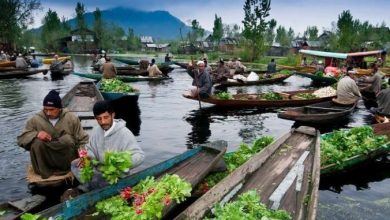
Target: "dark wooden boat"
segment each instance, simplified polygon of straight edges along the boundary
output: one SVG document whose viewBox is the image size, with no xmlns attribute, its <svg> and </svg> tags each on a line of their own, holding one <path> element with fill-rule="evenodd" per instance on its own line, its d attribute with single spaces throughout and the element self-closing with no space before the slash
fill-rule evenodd
<svg viewBox="0 0 390 220">
<path fill-rule="evenodd" d="M 113 58 L 116 60 L 123 63 L 130 65 L 138 65 L 139 63 L 139 61 L 134 60 L 130 59 L 120 58 L 116 57 L 118 58 Z"/>
<path fill-rule="evenodd" d="M 296 95 L 303 93 L 310 94 L 316 90 L 302 90 L 300 91 L 278 92 L 274 92 L 282 96 L 283 100 L 266 100 L 258 99 L 256 98 L 263 93 L 257 94 L 241 94 L 233 95 L 233 99 L 225 100 L 219 99 L 213 95 L 208 98 L 200 99 L 200 101 L 207 103 L 213 104 L 220 107 L 225 107 L 246 108 L 250 107 L 267 108 L 279 107 L 302 106 L 322 102 L 330 100 L 336 96 L 325 97 L 321 98 L 306 99 L 302 99 Z M 198 101 L 198 99 L 190 96 L 189 94 L 183 94 L 183 97 L 194 100 Z"/>
<path fill-rule="evenodd" d="M 59 204 L 39 213 L 37 213 L 43 217 L 52 217 L 55 219 L 71 219 L 83 216 L 92 210 L 95 204 L 99 201 L 117 195 L 119 191 L 126 187 L 136 185 L 139 181 L 144 179 L 149 176 L 160 176 L 164 174 L 176 174 L 188 181 L 194 187 L 202 180 L 219 161 L 226 151 L 227 145 L 226 141 L 219 141 L 213 143 L 208 146 L 203 146 L 192 149 L 170 159 L 122 179 L 116 184 L 112 185 L 83 194 L 75 198 Z M 164 215 L 173 208 L 173 206 L 169 206 L 169 210 L 165 209 L 162 215 Z"/>
<path fill-rule="evenodd" d="M 278 117 L 284 119 L 290 120 L 307 123 L 320 124 L 325 124 L 336 123 L 341 121 L 347 118 L 347 116 L 351 114 L 356 107 L 357 103 L 351 105 L 345 106 L 347 105 L 341 105 L 337 104 L 332 101 L 323 102 L 314 104 L 302 107 L 292 108 L 287 109 L 284 111 L 278 113 Z"/>
<path fill-rule="evenodd" d="M 82 81 L 73 87 L 62 99 L 63 106 L 67 108 L 70 111 L 76 114 L 79 118 L 81 122 L 82 126 L 84 130 L 88 131 L 92 130 L 93 126 L 97 125 L 97 123 L 92 112 L 93 106 L 96 102 L 104 100 L 103 96 L 97 88 L 94 82 L 90 81 Z"/>
<path fill-rule="evenodd" d="M 46 197 L 41 195 L 35 195 L 16 201 L 8 202 L 0 204 L 0 212 L 4 212 L 4 214 L 0 216 L 1 220 L 10 220 L 19 219 L 22 214 L 32 211 L 41 205 L 46 199 Z"/>
<path fill-rule="evenodd" d="M 121 67 L 116 67 L 117 71 L 117 75 L 138 76 L 148 76 L 149 72 L 146 70 L 141 70 L 132 66 L 119 66 Z M 159 68 L 163 75 L 168 76 L 169 73 L 172 72 L 173 68 L 167 65 L 161 65 L 163 66 L 159 66 Z M 93 66 L 93 70 L 98 72 L 100 71 L 99 68 Z"/>
<path fill-rule="evenodd" d="M 277 74 L 270 78 L 265 78 L 254 81 L 241 81 L 228 79 L 230 80 L 226 81 L 225 81 L 215 85 L 215 87 L 224 87 L 241 86 L 245 86 L 258 85 L 267 84 L 278 83 L 282 82 L 286 79 L 292 75 L 293 74 Z"/>
<path fill-rule="evenodd" d="M 18 78 L 23 78 L 27 76 L 39 73 L 47 74 L 48 70 L 49 69 L 41 69 L 29 68 L 31 69 L 21 70 L 14 70 L 6 72 L 0 72 L 0 79 Z"/>
<path fill-rule="evenodd" d="M 139 92 L 124 93 L 120 92 L 104 92 L 100 90 L 101 93 L 105 100 L 109 100 L 111 101 L 126 97 L 131 97 L 137 100 L 140 94 Z"/>
<path fill-rule="evenodd" d="M 0 62 L 0 67 L 15 67 L 16 63 L 15 61 L 4 61 Z"/>
<path fill-rule="evenodd" d="M 215 204 L 222 201 L 225 202 L 234 199 L 239 195 L 250 190 L 256 190 L 259 194 L 262 202 L 272 209 L 283 209 L 290 213 L 293 219 L 315 219 L 318 199 L 318 192 L 320 173 L 320 136 L 318 131 L 313 128 L 302 126 L 287 133 L 269 145 L 231 173 L 196 201 L 179 215 L 175 219 L 202 219 L 213 208 Z"/>
<path fill-rule="evenodd" d="M 299 72 L 295 72 L 295 74 L 301 76 L 309 78 L 315 83 L 324 84 L 333 84 L 337 82 L 337 79 L 333 77 L 318 76 L 314 74 L 310 73 Z"/>
<path fill-rule="evenodd" d="M 124 82 L 128 82 L 145 81 L 156 81 L 169 80 L 173 79 L 170 77 L 161 76 L 159 77 L 152 77 L 134 76 L 130 76 L 118 75 L 117 78 Z M 74 75 L 76 75 L 87 78 L 96 80 L 100 80 L 102 78 L 102 74 L 90 73 L 85 73 L 73 72 Z"/>
<path fill-rule="evenodd" d="M 321 167 L 321 175 L 329 176 L 335 174 L 352 169 L 360 165 L 362 165 L 370 161 L 374 160 L 382 155 L 386 155 L 390 150 L 390 141 L 380 147 L 365 154 L 360 154 L 349 158 L 342 163 L 342 167 L 337 164 L 331 164 Z M 383 123 L 381 124 L 376 124 L 372 125 L 374 132 L 374 134 L 379 135 L 387 135 L 390 140 L 390 123 Z M 321 134 L 321 138 L 325 138 L 334 134 L 332 133 Z"/>
</svg>

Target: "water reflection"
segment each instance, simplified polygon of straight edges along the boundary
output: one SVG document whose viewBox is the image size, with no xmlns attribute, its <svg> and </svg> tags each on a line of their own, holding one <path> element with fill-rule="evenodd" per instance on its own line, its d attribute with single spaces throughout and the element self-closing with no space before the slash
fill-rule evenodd
<svg viewBox="0 0 390 220">
<path fill-rule="evenodd" d="M 111 101 L 111 102 L 116 114 L 116 118 L 121 118 L 126 121 L 126 125 L 132 132 L 137 137 L 140 133 L 141 118 L 140 117 L 141 112 L 138 103 L 138 97 L 136 96 L 127 96 Z"/>
<path fill-rule="evenodd" d="M 14 79 L 10 79 L 12 80 L 1 80 L 0 87 L 0 108 L 9 109 L 18 109 L 22 107 L 24 102 L 26 98 L 21 92 L 21 86 L 18 80 Z"/>
</svg>

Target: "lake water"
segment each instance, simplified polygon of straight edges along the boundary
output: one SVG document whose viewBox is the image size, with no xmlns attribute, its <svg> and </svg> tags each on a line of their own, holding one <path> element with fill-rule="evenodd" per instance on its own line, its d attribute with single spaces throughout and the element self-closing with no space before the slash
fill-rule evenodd
<svg viewBox="0 0 390 220">
<path fill-rule="evenodd" d="M 192 80 L 183 69 L 176 68 L 170 75 L 174 80 L 159 83 L 143 82 L 132 83 L 132 85 L 140 89 L 141 93 L 136 107 L 140 109 L 140 115 L 128 120 L 128 126 L 133 130 L 140 145 L 146 153 L 146 158 L 141 168 L 147 167 L 172 157 L 185 151 L 193 145 L 201 144 L 217 140 L 226 140 L 229 145 L 229 151 L 236 149 L 241 142 L 250 143 L 260 135 L 271 135 L 276 138 L 285 133 L 293 126 L 293 122 L 277 118 L 275 110 L 260 110 L 256 109 L 242 110 L 229 110 L 223 111 L 202 103 L 202 110 L 197 102 L 183 98 L 182 93 L 189 88 Z M 30 159 L 28 153 L 16 145 L 16 137 L 22 130 L 27 119 L 42 108 L 42 101 L 45 95 L 52 89 L 59 91 L 61 96 L 65 95 L 73 86 L 83 79 L 73 75 L 66 76 L 61 80 L 52 80 L 50 75 L 37 74 L 24 79 L 16 79 L 0 80 L 0 202 L 19 199 L 31 194 L 25 181 L 26 169 Z M 390 165 L 388 160 L 375 162 L 370 166 L 356 172 L 330 179 L 322 179 L 321 183 L 317 219 L 386 219 L 390 214 Z M 311 80 L 293 75 L 283 84 L 242 88 L 233 88 L 228 91 L 253 92 L 272 91 L 285 91 L 306 88 L 311 88 Z M 359 108 L 344 126 L 351 127 L 367 124 L 371 121 L 371 116 L 365 109 L 363 104 L 359 102 Z M 91 62 L 89 57 L 77 56 L 73 58 L 76 71 L 88 71 Z M 331 127 L 321 128 L 321 131 L 330 131 Z"/>
</svg>

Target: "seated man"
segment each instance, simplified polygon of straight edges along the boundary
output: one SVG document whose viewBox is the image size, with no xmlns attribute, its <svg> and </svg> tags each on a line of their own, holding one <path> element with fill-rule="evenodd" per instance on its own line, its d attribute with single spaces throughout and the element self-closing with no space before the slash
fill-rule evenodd
<svg viewBox="0 0 390 220">
<path fill-rule="evenodd" d="M 158 67 L 155 63 L 155 59 L 153 59 L 152 58 L 151 63 L 147 68 L 147 72 L 148 71 L 150 77 L 154 77 L 162 75 L 162 73 Z"/>
<path fill-rule="evenodd" d="M 192 83 L 193 87 L 191 90 L 191 96 L 197 98 L 198 96 L 201 98 L 208 98 L 211 94 L 212 86 L 212 82 L 211 77 L 209 73 L 206 69 L 205 67 L 205 63 L 202 61 L 198 61 L 197 64 L 197 68 L 190 71 L 189 73 L 193 79 Z M 191 64 L 188 66 L 191 67 Z"/>
<path fill-rule="evenodd" d="M 227 81 L 228 78 L 230 78 L 230 72 L 229 68 L 226 67 L 223 60 L 221 60 L 218 62 L 218 66 L 216 70 L 214 71 L 213 72 L 211 76 L 212 78 L 212 82 L 214 83 L 218 83 L 222 82 Z"/>
<path fill-rule="evenodd" d="M 267 66 L 267 74 L 271 74 L 276 73 L 276 64 L 274 58 L 272 58 L 271 61 Z"/>
<path fill-rule="evenodd" d="M 50 71 L 53 72 L 62 72 L 64 70 L 64 66 L 62 65 L 68 60 L 61 61 L 57 58 L 59 58 L 58 55 L 54 55 L 54 60 L 51 64 L 50 67 Z"/>
<path fill-rule="evenodd" d="M 43 110 L 36 114 L 30 119 L 28 121 L 23 131 L 17 138 L 18 145 L 29 151 L 32 165 L 34 172 L 39 175 L 45 180 L 54 174 L 65 174 L 70 171 L 70 167 L 71 161 L 77 158 L 77 152 L 80 147 L 85 145 L 88 141 L 88 136 L 82 127 L 79 119 L 76 115 L 63 108 L 62 107 L 61 99 L 58 92 L 51 90 L 43 101 Z"/>
<path fill-rule="evenodd" d="M 337 99 L 332 100 L 337 103 L 347 105 L 351 105 L 355 103 L 361 96 L 359 89 L 356 83 L 353 78 L 354 73 L 355 73 L 352 68 L 353 67 L 348 67 L 347 71 L 347 75 L 345 76 L 338 82 L 336 94 L 337 94 Z"/>
<path fill-rule="evenodd" d="M 94 115 L 99 125 L 94 127 L 89 142 L 86 146 L 89 158 L 97 160 L 101 162 L 104 161 L 104 155 L 106 151 L 116 152 L 131 151 L 133 168 L 140 165 L 144 159 L 144 153 L 140 147 L 131 131 L 126 127 L 126 123 L 121 119 L 114 119 L 115 114 L 110 104 L 106 101 L 101 101 L 94 104 L 93 111 Z M 108 183 L 103 178 L 101 172 L 94 168 L 94 176 L 91 181 L 78 187 L 83 191 L 87 191 L 106 186 Z M 80 181 L 80 169 L 83 165 L 78 158 L 72 162 L 72 172 L 76 178 Z"/>
<path fill-rule="evenodd" d="M 28 67 L 28 64 L 22 55 L 22 54 L 19 53 L 18 57 L 16 58 L 15 63 L 16 68 L 22 68 L 24 69 Z"/>
<path fill-rule="evenodd" d="M 116 68 L 111 61 L 111 58 L 107 56 L 106 58 L 106 62 L 101 65 L 100 70 L 102 73 L 102 78 L 107 79 L 111 79 L 116 77 L 117 75 L 117 70 Z"/>
<path fill-rule="evenodd" d="M 387 116 L 390 116 L 390 87 L 389 87 L 385 89 L 384 89 L 379 92 L 377 96 L 377 100 L 378 108 L 376 109 L 376 113 Z M 388 84 L 390 85 L 390 77 L 388 80 Z"/>
</svg>

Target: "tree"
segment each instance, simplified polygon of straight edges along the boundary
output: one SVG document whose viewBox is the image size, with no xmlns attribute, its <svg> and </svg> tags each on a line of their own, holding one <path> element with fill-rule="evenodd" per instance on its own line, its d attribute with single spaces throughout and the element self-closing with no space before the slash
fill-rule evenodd
<svg viewBox="0 0 390 220">
<path fill-rule="evenodd" d="M 308 26 L 304 32 L 304 37 L 308 39 L 309 40 L 317 40 L 318 36 L 318 30 L 316 26 Z"/>
<path fill-rule="evenodd" d="M 94 41 L 96 45 L 98 48 L 102 48 L 102 46 L 101 42 L 103 39 L 103 24 L 101 16 L 101 12 L 99 8 L 95 8 L 97 9 L 93 12 L 94 18 L 94 27 L 93 29 L 95 33 L 94 37 Z"/>
<path fill-rule="evenodd" d="M 287 47 L 289 46 L 291 41 L 290 41 L 286 30 L 283 26 L 279 26 L 276 31 L 276 35 L 275 40 L 276 42 L 281 43 L 279 44 L 283 47 Z"/>
<path fill-rule="evenodd" d="M 62 28 L 63 26 L 56 12 L 49 9 L 42 21 L 42 31 L 41 35 L 42 45 L 44 45 L 47 50 L 51 51 L 58 51 L 59 47 L 58 39 L 63 36 Z"/>
<path fill-rule="evenodd" d="M 212 38 L 215 43 L 216 41 L 218 46 L 222 37 L 224 32 L 223 27 L 222 21 L 221 17 L 218 17 L 215 13 L 215 17 L 213 31 Z"/>
<path fill-rule="evenodd" d="M 228 37 L 235 38 L 239 38 L 241 33 L 240 34 L 240 29 L 241 29 L 238 24 L 228 25 L 229 24 L 224 24 L 223 27 L 225 36 Z"/>
<path fill-rule="evenodd" d="M 256 59 L 267 50 L 267 46 L 265 42 L 265 32 L 269 23 L 265 19 L 269 16 L 270 6 L 271 0 L 246 0 L 243 7 L 245 15 L 242 22 L 244 26 L 243 35 L 247 40 L 247 49 L 250 51 L 249 58 L 252 61 Z"/>
<path fill-rule="evenodd" d="M 202 37 L 204 36 L 204 29 L 200 26 L 199 22 L 195 19 L 191 21 L 191 30 L 187 35 L 188 38 L 190 43 L 194 46 L 197 40 Z"/>
<path fill-rule="evenodd" d="M 337 30 L 338 40 L 338 46 L 340 50 L 340 52 L 347 52 L 359 50 L 360 48 L 359 41 L 358 43 L 357 31 L 360 24 L 359 20 L 354 21 L 352 16 L 349 10 L 345 11 L 344 11 L 339 15 L 337 23 L 338 32 Z"/>
<path fill-rule="evenodd" d="M 275 19 L 271 19 L 269 23 L 269 26 L 267 30 L 267 34 L 266 39 L 269 44 L 272 45 L 273 41 L 274 41 L 275 35 L 274 31 L 277 24 L 277 21 Z"/>
<path fill-rule="evenodd" d="M 33 23 L 33 12 L 36 10 L 41 9 L 41 5 L 39 0 L 0 0 L 0 43 L 3 43 L 11 45 L 15 44 L 18 40 L 24 30 L 26 29 L 28 25 Z"/>
<path fill-rule="evenodd" d="M 81 40 L 83 42 L 84 52 L 86 49 L 86 41 L 85 43 L 86 37 L 86 25 L 84 16 L 85 12 L 84 4 L 78 2 L 75 9 L 76 13 L 76 20 L 78 32 L 80 34 Z"/>
</svg>

